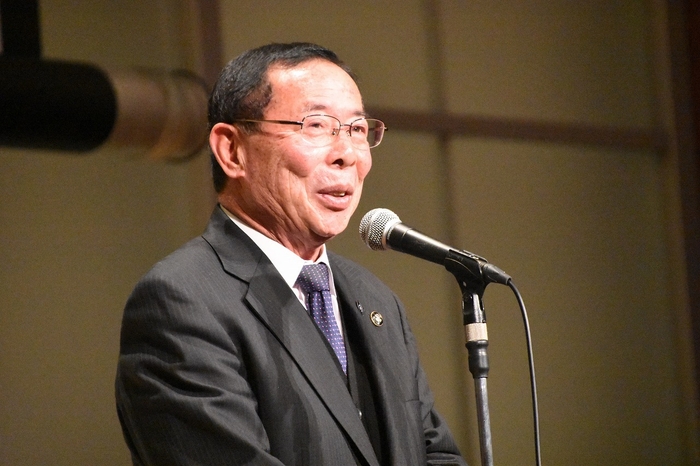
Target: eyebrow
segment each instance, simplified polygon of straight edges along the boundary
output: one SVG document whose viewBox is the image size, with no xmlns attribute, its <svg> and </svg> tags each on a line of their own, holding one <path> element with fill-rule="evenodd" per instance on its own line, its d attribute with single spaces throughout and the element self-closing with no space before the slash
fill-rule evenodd
<svg viewBox="0 0 700 466">
<path fill-rule="evenodd" d="M 326 111 L 328 110 L 328 106 L 321 104 L 310 104 L 306 106 L 305 106 L 303 110 L 303 112 L 310 111 Z M 363 110 L 357 111 L 354 112 L 354 115 L 360 117 L 367 118 L 368 116 L 367 111 L 366 113 L 363 108 Z"/>
</svg>

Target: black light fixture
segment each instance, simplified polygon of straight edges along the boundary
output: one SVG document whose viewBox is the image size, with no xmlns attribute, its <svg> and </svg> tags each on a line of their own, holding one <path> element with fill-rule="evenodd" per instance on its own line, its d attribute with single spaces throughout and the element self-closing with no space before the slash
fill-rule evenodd
<svg viewBox="0 0 700 466">
<path fill-rule="evenodd" d="M 0 60 L 0 146 L 65 151 L 84 153 L 105 145 L 132 148 L 158 159 L 182 160 L 200 152 L 207 142 L 207 87 L 203 80 L 191 72 L 150 70 L 128 71 L 108 71 L 91 64 L 41 59 L 38 1 L 24 0 L 0 0 L 0 29 L 2 36 Z"/>
</svg>

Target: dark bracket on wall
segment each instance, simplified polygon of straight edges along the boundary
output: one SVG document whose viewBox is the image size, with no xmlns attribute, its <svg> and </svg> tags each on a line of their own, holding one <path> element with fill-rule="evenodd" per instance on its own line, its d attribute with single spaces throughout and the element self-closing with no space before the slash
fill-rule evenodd
<svg viewBox="0 0 700 466">
<path fill-rule="evenodd" d="M 168 72 L 159 70 L 109 73 L 92 64 L 42 59 L 38 0 L 0 0 L 0 29 L 2 36 L 0 60 L 0 146 L 61 151 L 76 153 L 90 151 L 104 145 L 135 148 L 153 158 L 173 160 L 185 160 L 201 151 L 207 141 L 206 104 L 209 90 L 203 80 L 192 73 L 180 70 Z"/>
<path fill-rule="evenodd" d="M 105 74 L 96 68 L 82 64 L 42 60 L 38 1 L 22 0 L 0 0 L 0 26 L 2 34 L 2 54 L 0 58 L 0 145 L 39 149 L 52 149 L 76 151 L 90 150 L 100 145 L 110 134 L 116 120 L 116 100 L 110 83 Z"/>
<path fill-rule="evenodd" d="M 2 36 L 0 52 L 5 56 L 41 58 L 41 42 L 39 20 L 38 1 L 24 0 L 0 0 L 0 29 Z"/>
</svg>

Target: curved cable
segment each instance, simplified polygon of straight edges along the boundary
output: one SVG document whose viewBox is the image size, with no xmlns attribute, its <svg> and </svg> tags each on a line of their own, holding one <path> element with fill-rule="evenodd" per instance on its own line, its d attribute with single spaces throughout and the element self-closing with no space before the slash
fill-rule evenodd
<svg viewBox="0 0 700 466">
<path fill-rule="evenodd" d="M 508 285 L 515 295 L 520 308 L 523 320 L 525 332 L 528 358 L 533 410 L 534 435 L 535 447 L 535 457 L 537 466 L 541 466 L 540 432 L 539 425 L 539 413 L 537 397 L 536 379 L 535 375 L 534 360 L 531 338 L 530 328 L 527 313 L 523 299 L 519 291 L 513 282 L 509 280 Z"/>
</svg>

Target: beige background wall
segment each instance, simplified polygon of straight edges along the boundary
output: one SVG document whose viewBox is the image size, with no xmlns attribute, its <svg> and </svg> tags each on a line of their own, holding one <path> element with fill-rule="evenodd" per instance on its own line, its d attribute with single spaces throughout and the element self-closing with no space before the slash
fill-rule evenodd
<svg viewBox="0 0 700 466">
<path fill-rule="evenodd" d="M 685 307 L 679 258 L 678 209 L 672 153 L 467 137 L 442 140 L 431 134 L 392 130 L 376 152 L 362 203 L 347 232 L 329 246 L 365 264 L 392 286 L 405 302 L 437 400 L 472 465 L 479 465 L 472 382 L 467 370 L 457 284 L 441 267 L 393 252 L 373 253 L 362 245 L 355 231 L 362 215 L 373 206 L 390 208 L 419 230 L 482 255 L 510 273 L 524 295 L 532 325 L 541 411 L 543 460 L 549 465 L 690 465 L 698 462 Z M 181 165 L 149 161 L 137 154 L 103 149 L 88 155 L 40 153 L 0 147 L 0 465 L 125 465 L 130 463 L 114 411 L 113 381 L 122 306 L 135 282 L 157 260 L 202 230 L 211 207 L 205 155 Z M 251 47 L 272 41 L 308 40 L 321 43 L 338 52 L 358 73 L 367 105 L 420 111 L 447 110 L 454 113 L 626 127 L 669 126 L 664 10 L 657 1 L 457 1 L 317 2 L 257 0 L 221 0 L 222 53 L 226 60 Z M 43 0 L 41 6 L 44 56 L 117 67 L 198 68 L 202 58 L 194 2 L 121 0 L 111 2 Z M 515 299 L 505 287 L 489 286 L 484 298 L 489 325 L 491 367 L 489 382 L 495 464 L 534 465 L 524 334 Z"/>
</svg>

